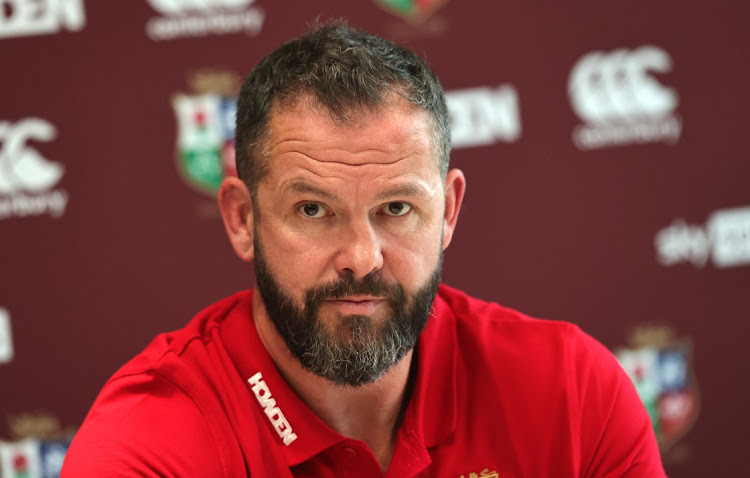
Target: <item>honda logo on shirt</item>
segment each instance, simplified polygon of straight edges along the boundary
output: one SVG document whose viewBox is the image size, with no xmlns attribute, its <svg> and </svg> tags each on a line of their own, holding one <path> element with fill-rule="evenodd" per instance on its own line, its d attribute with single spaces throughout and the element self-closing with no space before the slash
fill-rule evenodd
<svg viewBox="0 0 750 478">
<path fill-rule="evenodd" d="M 574 132 L 574 140 L 579 149 L 592 149 L 601 147 L 664 141 L 675 143 L 679 138 L 682 122 L 673 114 L 678 104 L 678 95 L 673 89 L 663 86 L 649 72 L 666 73 L 672 70 L 672 60 L 664 50 L 654 46 L 644 46 L 634 50 L 619 49 L 608 53 L 592 52 L 583 56 L 574 67 L 569 77 L 568 92 L 573 110 L 586 124 L 578 127 Z"/>
<path fill-rule="evenodd" d="M 151 18 L 146 25 L 146 34 L 154 41 L 178 39 L 182 38 L 239 33 L 243 32 L 252 36 L 259 35 L 265 20 L 265 12 L 259 7 L 254 5 L 255 0 L 147 0 L 152 8 L 165 16 Z"/>
<path fill-rule="evenodd" d="M 288 446 L 296 440 L 297 436 L 293 431 L 291 426 L 273 397 L 268 386 L 262 376 L 260 371 L 247 380 L 257 400 L 271 424 L 285 445 Z"/>
<path fill-rule="evenodd" d="M 55 138 L 57 129 L 51 124 L 42 118 L 27 118 L 14 123 L 0 120 L 0 219 L 16 216 L 20 217 L 47 214 L 57 218 L 64 213 L 68 198 L 67 192 L 61 189 L 51 190 L 62 178 L 64 171 L 63 165 L 45 159 L 38 151 L 27 144 L 30 140 L 49 142 Z"/>
<path fill-rule="evenodd" d="M 85 25 L 85 18 L 83 0 L 0 0 L 0 38 L 49 34 L 57 33 L 64 28 L 73 31 L 80 31 Z"/>
</svg>

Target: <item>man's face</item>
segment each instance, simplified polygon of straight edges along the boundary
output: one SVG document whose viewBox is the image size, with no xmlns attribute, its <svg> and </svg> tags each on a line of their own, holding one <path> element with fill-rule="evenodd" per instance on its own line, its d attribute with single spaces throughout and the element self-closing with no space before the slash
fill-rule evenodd
<svg viewBox="0 0 750 478">
<path fill-rule="evenodd" d="M 338 384 L 360 385 L 376 380 L 412 349 L 428 318 L 440 278 L 445 200 L 443 181 L 436 163 L 431 142 L 433 135 L 427 114 L 400 100 L 377 112 L 364 112 L 353 125 L 336 124 L 327 113 L 305 104 L 275 111 L 270 120 L 268 146 L 269 170 L 258 185 L 254 218 L 256 278 L 266 312 L 292 353 L 307 369 Z"/>
</svg>

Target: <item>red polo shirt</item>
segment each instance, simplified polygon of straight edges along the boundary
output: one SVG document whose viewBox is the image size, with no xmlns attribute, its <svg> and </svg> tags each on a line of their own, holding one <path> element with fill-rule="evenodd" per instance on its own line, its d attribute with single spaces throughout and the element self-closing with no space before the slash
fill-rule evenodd
<svg viewBox="0 0 750 478">
<path fill-rule="evenodd" d="M 387 477 L 635 477 L 665 477 L 648 416 L 631 383 L 612 355 L 600 344 L 569 323 L 532 319 L 500 306 L 479 301 L 443 285 L 434 304 L 434 314 L 419 341 L 417 378 L 399 433 Z M 71 445 L 62 473 L 63 477 L 97 476 L 262 477 L 383 477 L 375 457 L 363 442 L 346 438 L 323 423 L 288 387 L 261 343 L 252 320 L 252 294 L 248 291 L 233 295 L 204 310 L 182 330 L 161 335 L 107 382 Z"/>
</svg>

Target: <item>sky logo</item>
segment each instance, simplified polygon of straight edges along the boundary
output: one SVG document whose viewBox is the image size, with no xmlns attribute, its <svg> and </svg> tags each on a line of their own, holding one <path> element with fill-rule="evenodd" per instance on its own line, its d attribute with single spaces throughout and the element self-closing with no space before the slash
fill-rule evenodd
<svg viewBox="0 0 750 478">
<path fill-rule="evenodd" d="M 722 268 L 750 265 L 750 206 L 746 207 L 719 210 L 710 215 L 705 226 L 689 225 L 682 219 L 677 219 L 670 225 L 657 233 L 655 240 L 658 261 L 665 266 L 670 266 L 682 263 L 691 263 L 698 268 L 703 268 L 710 259 L 715 267 Z"/>
</svg>

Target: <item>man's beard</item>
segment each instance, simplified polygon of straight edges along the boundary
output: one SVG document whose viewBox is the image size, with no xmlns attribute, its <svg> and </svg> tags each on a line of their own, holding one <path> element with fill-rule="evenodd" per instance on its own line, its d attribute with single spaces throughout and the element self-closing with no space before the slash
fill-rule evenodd
<svg viewBox="0 0 750 478">
<path fill-rule="evenodd" d="M 276 280 L 265 259 L 256 230 L 255 239 L 255 269 L 257 285 L 267 313 L 279 334 L 284 340 L 289 349 L 305 369 L 336 384 L 358 387 L 375 381 L 403 358 L 406 353 L 414 348 L 422 331 L 427 323 L 441 278 L 442 252 L 441 247 L 438 263 L 427 283 L 409 298 L 400 284 L 386 282 L 378 272 L 371 273 L 359 280 L 354 279 L 353 274 L 341 276 L 338 280 L 306 290 L 303 308 L 296 306 L 294 300 L 285 294 Z M 350 315 L 337 318 L 330 331 L 319 317 L 319 309 L 326 299 L 339 299 L 354 294 L 371 296 L 385 299 L 389 307 L 388 316 L 380 323 L 365 315 Z"/>
</svg>

